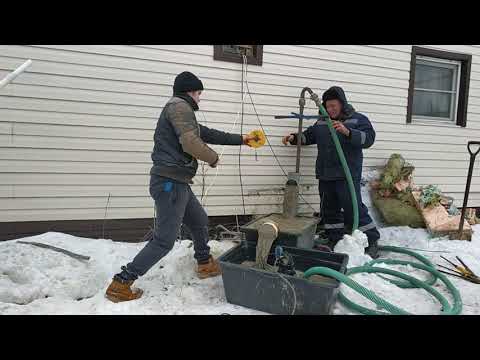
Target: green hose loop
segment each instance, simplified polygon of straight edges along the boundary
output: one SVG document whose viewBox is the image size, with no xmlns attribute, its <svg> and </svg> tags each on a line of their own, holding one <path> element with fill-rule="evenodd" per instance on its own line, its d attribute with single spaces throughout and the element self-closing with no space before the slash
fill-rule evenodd
<svg viewBox="0 0 480 360">
<path fill-rule="evenodd" d="M 343 283 L 378 305 L 380 305 L 384 308 L 391 313 L 398 314 L 408 314 L 407 312 L 393 305 L 377 296 L 375 293 L 359 284 L 355 281 L 350 278 L 346 275 L 329 268 L 325 267 L 314 267 L 309 269 L 304 273 L 304 277 L 308 279 L 311 275 L 321 275 L 330 277 L 335 279 Z M 359 305 L 353 304 L 357 307 Z"/>
<path fill-rule="evenodd" d="M 323 105 L 320 105 L 319 108 L 321 114 L 326 117 L 326 121 L 331 135 L 335 145 L 336 150 L 346 177 L 349 189 L 351 196 L 353 212 L 353 218 L 352 233 L 358 229 L 359 223 L 359 212 L 356 193 L 354 186 L 352 177 L 342 148 L 339 141 L 338 137 L 334 128 L 331 120 Z"/>
<path fill-rule="evenodd" d="M 412 283 L 411 284 L 410 288 L 422 288 L 434 296 L 442 305 L 442 314 L 447 315 L 458 315 L 462 309 L 462 303 L 460 295 L 458 291 L 445 276 L 433 268 L 422 264 L 399 260 L 385 259 L 384 263 L 392 265 L 409 265 L 418 269 L 432 273 L 434 276 L 439 278 L 447 287 L 454 299 L 453 306 L 450 306 L 447 299 L 442 295 L 433 287 L 422 281 L 411 276 L 394 270 L 371 266 L 362 266 L 353 268 L 348 270 L 347 274 L 351 275 L 364 272 L 371 273 L 383 273 L 401 278 Z M 369 309 L 363 308 L 359 305 L 354 305 L 353 309 L 362 312 Z M 347 298 L 342 294 L 338 297 L 341 302 Z M 376 312 L 379 314 L 386 314 L 381 312 Z M 381 306 L 383 304 L 376 304 Z M 350 304 L 354 304 L 351 301 Z"/>
<path fill-rule="evenodd" d="M 462 310 L 462 300 L 459 292 L 446 276 L 436 270 L 434 266 L 426 257 L 407 249 L 391 246 L 380 246 L 379 250 L 399 253 L 408 255 L 417 259 L 420 263 L 401 260 L 387 259 L 377 259 L 360 266 L 348 269 L 346 275 L 326 267 L 312 267 L 303 274 L 306 279 L 316 274 L 334 278 L 352 289 L 371 301 L 386 312 L 369 309 L 353 302 L 340 292 L 338 296 L 341 303 L 354 311 L 367 315 L 383 315 L 387 314 L 406 315 L 410 313 L 377 296 L 374 292 L 364 287 L 348 276 L 359 273 L 384 273 L 404 280 L 400 281 L 377 275 L 382 278 L 401 288 L 422 288 L 435 297 L 442 304 L 441 313 L 447 315 L 459 315 Z M 319 112 L 325 117 L 333 141 L 344 172 L 346 177 L 352 202 L 353 214 L 353 220 L 352 233 L 358 229 L 359 219 L 357 198 L 351 174 L 337 135 L 330 118 L 324 107 L 320 103 Z M 398 271 L 375 266 L 378 262 L 393 265 L 408 265 L 427 272 L 432 276 L 424 281 Z M 446 285 L 453 298 L 453 305 L 433 287 L 438 278 Z"/>
<path fill-rule="evenodd" d="M 392 246 L 379 246 L 379 251 L 388 251 L 405 254 L 415 258 L 425 265 L 434 269 L 434 265 L 425 257 L 421 255 L 410 250 L 398 247 Z M 387 280 L 401 288 L 416 288 L 411 282 L 407 281 L 399 281 L 378 275 L 383 279 Z M 428 285 L 432 286 L 437 282 L 437 277 L 429 271 L 429 273 L 431 276 L 425 281 Z M 386 263 L 385 259 L 378 259 L 370 261 L 366 265 L 372 266 L 377 263 Z"/>
<path fill-rule="evenodd" d="M 353 302 L 340 292 L 338 296 L 341 303 L 353 310 L 362 314 L 369 315 L 384 315 L 388 314 L 399 315 L 411 315 L 406 311 L 388 302 L 350 278 L 350 275 L 361 273 L 382 273 L 400 278 L 408 282 L 408 288 L 422 288 L 434 296 L 442 305 L 441 313 L 445 315 L 457 315 L 461 313 L 462 309 L 462 302 L 460 294 L 450 281 L 441 273 L 437 271 L 429 261 L 429 260 L 420 255 L 404 249 L 395 247 L 382 247 L 382 250 L 386 250 L 403 253 L 414 256 L 424 262 L 423 264 L 409 261 L 389 259 L 378 259 L 370 262 L 364 265 L 348 269 L 345 275 L 332 269 L 324 267 L 312 267 L 305 272 L 304 277 L 308 279 L 311 276 L 317 274 L 332 277 L 343 283 L 371 301 L 380 308 L 386 310 L 387 312 L 378 311 L 367 308 Z M 409 265 L 413 267 L 431 273 L 435 279 L 440 279 L 446 286 L 453 297 L 453 307 L 449 304 L 448 300 L 428 283 L 415 278 L 411 276 L 394 270 L 373 266 L 375 263 L 383 263 L 393 265 Z M 397 285 L 397 282 L 387 278 L 385 279 Z"/>
<path fill-rule="evenodd" d="M 421 281 L 409 275 L 396 271 L 379 267 L 360 266 L 350 269 L 348 275 L 352 275 L 356 273 L 384 273 L 389 275 L 396 276 L 408 281 L 412 282 L 412 285 L 417 288 L 422 288 L 431 293 L 434 297 L 438 299 L 442 306 L 442 311 L 446 313 L 450 313 L 451 307 L 446 298 L 442 296 L 439 292 L 432 287 Z M 411 314 L 403 310 L 399 313 L 400 312 L 392 312 L 383 306 L 383 303 L 376 303 L 377 306 L 387 309 L 391 314 L 396 315 L 400 315 Z M 353 309 L 358 311 L 363 310 L 369 310 L 359 305 L 355 306 L 359 309 Z M 387 315 L 388 313 L 370 310 L 376 314 Z M 342 293 L 339 300 L 346 299 L 346 298 Z"/>
</svg>

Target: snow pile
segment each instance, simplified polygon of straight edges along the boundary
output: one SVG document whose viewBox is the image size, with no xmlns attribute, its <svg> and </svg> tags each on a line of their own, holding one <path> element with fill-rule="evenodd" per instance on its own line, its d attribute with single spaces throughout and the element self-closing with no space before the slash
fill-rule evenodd
<svg viewBox="0 0 480 360">
<path fill-rule="evenodd" d="M 361 193 L 362 201 L 368 209 L 369 214 L 377 226 L 378 227 L 383 227 L 387 225 L 384 222 L 380 213 L 373 204 L 373 201 L 371 195 L 371 189 L 370 182 L 374 180 L 379 180 L 382 173 L 378 170 L 371 170 L 366 172 L 362 178 L 361 187 Z"/>
<path fill-rule="evenodd" d="M 140 300 L 115 304 L 105 299 L 104 293 L 114 274 L 125 264 L 132 260 L 145 243 L 120 243 L 109 240 L 81 238 L 65 234 L 51 232 L 37 236 L 23 239 L 52 245 L 91 257 L 89 261 L 80 261 L 53 251 L 19 243 L 15 240 L 0 242 L 0 314 L 221 314 L 263 314 L 257 311 L 227 303 L 223 287 L 222 277 L 199 280 L 196 276 L 192 242 L 188 240 L 177 242 L 172 251 L 134 284 L 146 292 Z M 431 238 L 425 230 L 402 227 L 380 228 L 380 245 L 390 245 L 411 248 L 430 259 L 433 263 L 445 264 L 440 255 L 452 260 L 458 255 L 475 273 L 480 274 L 480 225 L 475 225 L 472 241 L 455 241 L 439 238 Z M 401 289 L 373 274 L 355 274 L 353 278 L 388 301 L 414 314 L 440 314 L 440 305 L 432 296 L 422 289 Z M 350 254 L 349 267 L 362 265 L 372 259 L 362 252 L 367 245 L 366 236 L 359 231 L 352 236 L 347 236 L 338 243 L 335 251 Z M 448 277 L 461 293 L 463 304 L 463 314 L 480 314 L 480 286 L 454 277 Z M 212 256 L 217 257 L 236 245 L 229 241 L 211 241 Z M 351 300 L 367 307 L 374 306 L 369 301 L 342 284 L 341 290 Z M 410 266 L 387 266 L 407 273 L 420 279 L 424 279 L 429 275 Z M 441 281 L 437 281 L 435 288 L 451 301 L 451 297 Z M 337 302 L 333 314 L 354 314 Z M 382 257 L 415 260 L 401 254 L 385 253 Z"/>
<path fill-rule="evenodd" d="M 349 254 L 348 267 L 354 267 L 363 265 L 367 262 L 371 261 L 372 259 L 370 256 L 365 254 L 365 249 L 368 245 L 368 237 L 362 232 L 357 230 L 351 235 L 345 235 L 336 245 L 334 249 L 335 252 L 340 253 Z"/>
<path fill-rule="evenodd" d="M 119 271 L 121 266 L 132 260 L 145 243 L 134 244 L 114 242 L 110 240 L 82 238 L 60 233 L 49 232 L 38 236 L 21 239 L 52 245 L 91 257 L 89 261 L 80 261 L 60 253 L 30 245 L 18 244 L 16 240 L 0 242 L 0 314 L 223 314 L 260 314 L 260 312 L 229 304 L 226 301 L 221 277 L 202 280 L 197 278 L 195 272 L 196 262 L 193 257 L 193 243 L 188 240 L 177 242 L 172 251 L 155 266 L 143 277 L 136 281 L 135 286 L 144 289 L 145 293 L 142 298 L 136 301 L 114 304 L 104 298 L 104 293 L 113 275 Z M 235 243 L 211 241 L 212 256 L 216 257 L 233 247 Z"/>
</svg>

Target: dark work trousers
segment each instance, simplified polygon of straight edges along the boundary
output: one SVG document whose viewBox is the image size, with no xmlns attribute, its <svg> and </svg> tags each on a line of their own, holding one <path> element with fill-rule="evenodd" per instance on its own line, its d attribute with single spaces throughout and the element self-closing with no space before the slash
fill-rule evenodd
<svg viewBox="0 0 480 360">
<path fill-rule="evenodd" d="M 345 180 L 336 180 L 334 181 L 319 181 L 319 192 L 321 199 L 321 210 L 320 215 L 324 224 L 325 232 L 329 240 L 330 246 L 334 246 L 343 236 L 346 233 L 350 233 L 353 226 L 353 213 L 351 197 L 347 181 Z M 368 213 L 368 209 L 362 202 L 359 179 L 353 179 L 357 199 L 357 203 L 359 215 L 359 229 L 367 235 L 369 245 L 376 244 L 380 236 L 375 224 Z"/>
<path fill-rule="evenodd" d="M 153 239 L 149 242 L 146 245 L 127 266 L 128 272 L 136 277 L 143 275 L 170 251 L 173 247 L 182 222 L 191 232 L 194 249 L 194 258 L 200 263 L 208 261 L 210 254 L 210 249 L 208 245 L 208 217 L 205 211 L 188 184 L 178 182 L 158 176 L 152 175 L 150 182 L 150 194 L 155 201 L 156 211 L 156 218 Z"/>
</svg>

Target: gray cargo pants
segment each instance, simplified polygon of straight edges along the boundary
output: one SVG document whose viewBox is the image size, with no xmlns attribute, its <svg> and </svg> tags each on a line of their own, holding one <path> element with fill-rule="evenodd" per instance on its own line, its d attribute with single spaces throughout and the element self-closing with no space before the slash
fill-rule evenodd
<svg viewBox="0 0 480 360">
<path fill-rule="evenodd" d="M 150 181 L 150 194 L 155 201 L 156 211 L 155 231 L 152 239 L 135 257 L 126 267 L 127 273 L 135 278 L 143 275 L 168 253 L 173 247 L 182 222 L 191 232 L 194 249 L 194 257 L 200 264 L 208 261 L 210 254 L 210 249 L 208 245 L 208 217 L 205 211 L 188 184 L 177 182 L 170 179 L 152 175 Z"/>
</svg>

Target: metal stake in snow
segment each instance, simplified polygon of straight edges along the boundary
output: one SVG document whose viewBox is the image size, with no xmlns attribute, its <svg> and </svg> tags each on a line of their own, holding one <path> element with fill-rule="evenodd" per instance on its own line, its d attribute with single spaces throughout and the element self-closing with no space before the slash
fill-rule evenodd
<svg viewBox="0 0 480 360">
<path fill-rule="evenodd" d="M 40 247 L 43 248 L 51 249 L 51 250 L 63 253 L 73 258 L 80 260 L 88 260 L 91 258 L 88 256 L 86 256 L 74 253 L 67 250 L 63 249 L 50 245 L 41 243 L 34 242 L 30 242 L 20 241 L 20 240 L 16 242 L 22 244 L 27 244 Z"/>
<path fill-rule="evenodd" d="M 4 79 L 0 81 L 0 90 L 12 81 L 19 75 L 25 71 L 32 63 L 33 62 L 29 59 L 15 70 L 11 73 L 7 75 Z"/>
</svg>

